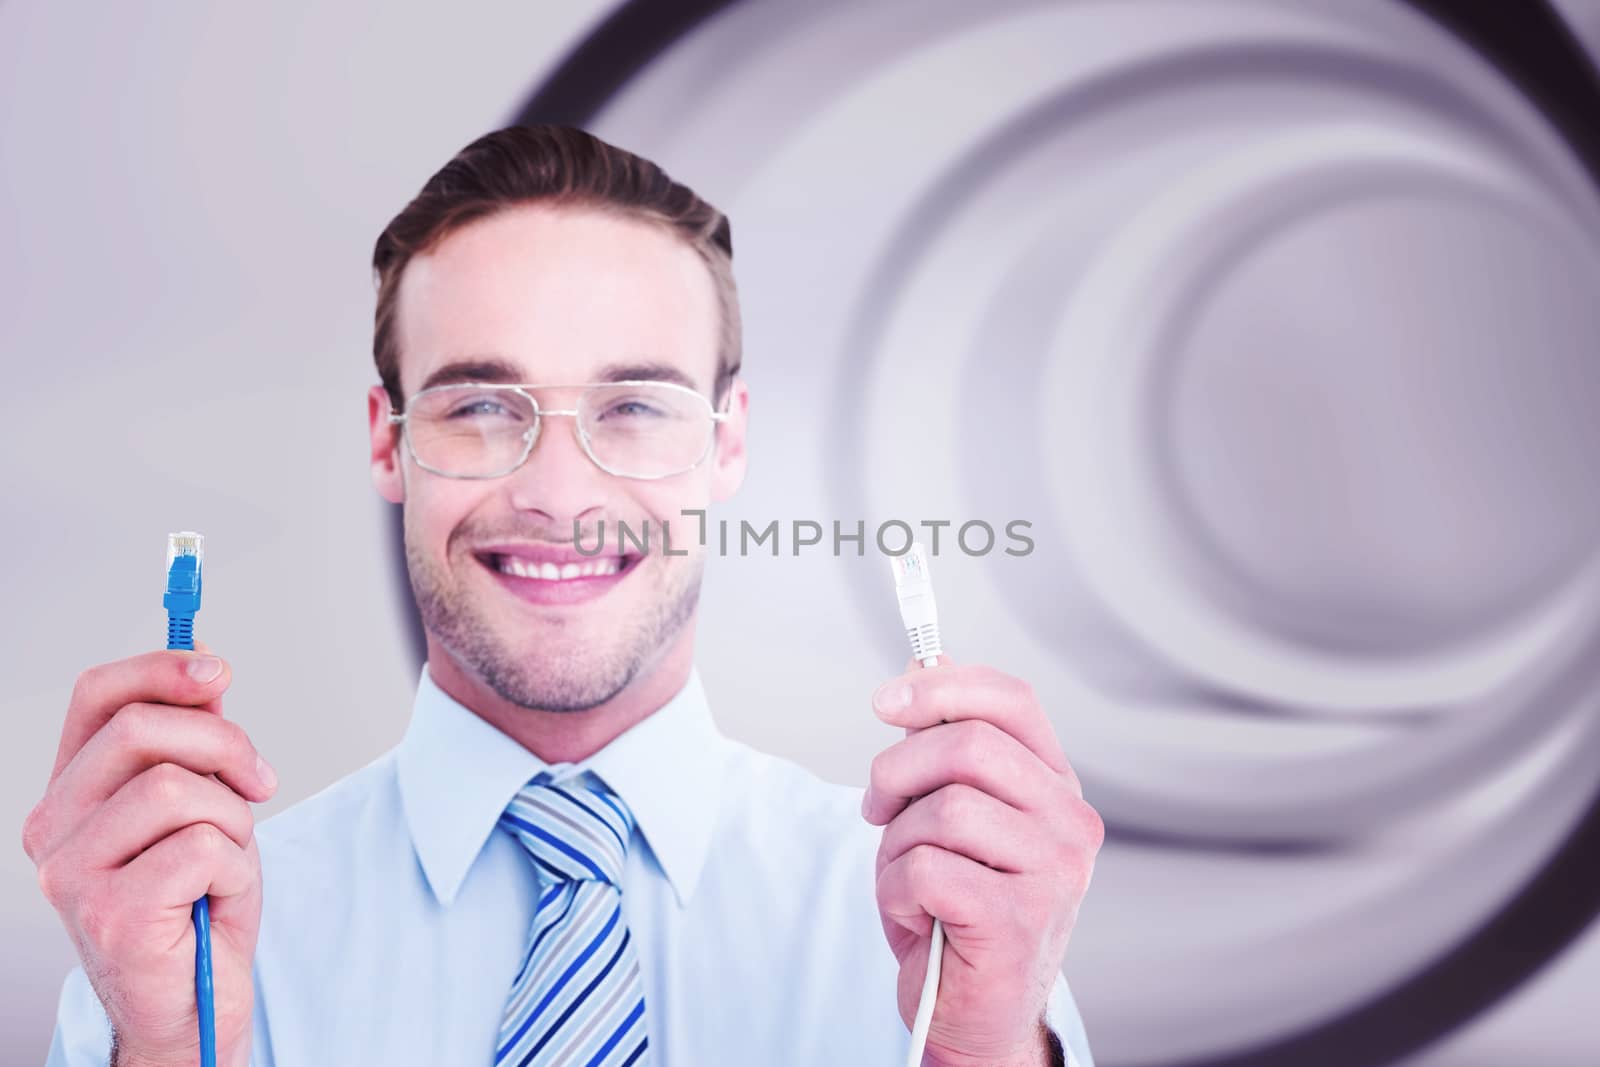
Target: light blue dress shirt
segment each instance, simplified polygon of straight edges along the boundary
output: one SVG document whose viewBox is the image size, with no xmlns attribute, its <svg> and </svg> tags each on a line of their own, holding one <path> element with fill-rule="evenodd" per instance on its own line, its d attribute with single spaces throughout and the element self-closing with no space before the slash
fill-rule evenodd
<svg viewBox="0 0 1600 1067">
<path fill-rule="evenodd" d="M 882 831 L 860 817 L 861 789 L 828 784 L 806 769 L 724 737 L 713 721 L 697 670 L 675 698 L 570 771 L 593 770 L 627 802 L 637 820 L 623 872 L 622 903 L 642 968 L 651 1063 L 663 1067 L 698 1067 L 725 1063 L 903 1065 L 911 1037 L 896 1008 L 897 964 L 883 934 L 875 897 L 875 855 Z M 537 875 L 521 844 L 496 827 L 501 812 L 522 784 L 551 766 L 440 690 L 423 666 L 411 721 L 401 742 L 382 757 L 257 826 L 264 881 L 262 925 L 254 964 L 253 1067 L 384 1064 L 393 1067 L 491 1064 L 507 995 L 525 947 L 536 901 Z M 65 979 L 48 1067 L 103 1067 L 108 1061 L 111 1028 L 80 964 Z M 1046 1016 L 1074 1067 L 1093 1067 L 1086 1034 L 1064 979 L 1057 977 Z"/>
</svg>

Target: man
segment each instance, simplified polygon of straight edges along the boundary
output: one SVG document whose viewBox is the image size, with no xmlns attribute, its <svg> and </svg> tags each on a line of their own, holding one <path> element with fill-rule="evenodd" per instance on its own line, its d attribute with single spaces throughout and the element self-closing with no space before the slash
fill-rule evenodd
<svg viewBox="0 0 1600 1067">
<path fill-rule="evenodd" d="M 190 902 L 209 893 L 219 1064 L 791 1064 L 904 1062 L 937 916 L 948 938 L 924 1063 L 1091 1066 L 1083 1027 L 1058 972 L 1103 833 L 1031 689 L 992 669 L 946 662 L 887 681 L 872 699 L 876 714 L 908 735 L 874 759 L 867 791 L 858 794 L 720 736 L 692 661 L 697 600 L 706 551 L 683 518 L 732 496 L 744 478 L 747 407 L 727 219 L 650 163 L 569 127 L 513 127 L 474 141 L 432 179 L 378 239 L 375 356 L 381 382 L 369 395 L 372 476 L 379 493 L 402 508 L 407 564 L 429 649 L 409 729 L 395 750 L 254 829 L 250 803 L 270 798 L 276 781 L 243 732 L 220 716 L 229 668 L 208 653 L 157 652 L 86 670 L 75 685 L 50 786 L 24 825 L 24 844 L 83 961 L 65 981 L 51 1064 L 186 1065 L 198 1060 Z"/>
</svg>

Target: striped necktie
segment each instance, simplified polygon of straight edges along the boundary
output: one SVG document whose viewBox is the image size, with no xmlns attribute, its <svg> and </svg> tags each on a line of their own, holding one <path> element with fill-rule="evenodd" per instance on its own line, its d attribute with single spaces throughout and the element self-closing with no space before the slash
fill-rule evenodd
<svg viewBox="0 0 1600 1067">
<path fill-rule="evenodd" d="M 591 771 L 578 778 L 548 785 L 549 772 L 541 773 L 520 789 L 500 818 L 499 825 L 515 836 L 531 856 L 541 884 L 528 945 L 508 998 L 496 1047 L 495 1067 L 641 1067 L 648 1063 L 643 989 L 638 960 L 621 908 L 621 874 L 634 819 L 626 805 Z"/>
</svg>

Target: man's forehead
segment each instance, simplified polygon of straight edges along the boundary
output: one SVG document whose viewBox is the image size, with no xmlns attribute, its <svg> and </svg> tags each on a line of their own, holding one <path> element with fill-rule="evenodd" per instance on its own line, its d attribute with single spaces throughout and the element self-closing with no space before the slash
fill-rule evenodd
<svg viewBox="0 0 1600 1067">
<path fill-rule="evenodd" d="M 698 254 L 682 240 L 652 224 L 592 212 L 516 208 L 468 224 L 407 264 L 397 307 L 402 376 L 408 394 L 445 381 L 471 380 L 555 384 L 634 378 L 673 381 L 709 393 L 717 359 L 721 317 L 714 281 Z"/>
</svg>

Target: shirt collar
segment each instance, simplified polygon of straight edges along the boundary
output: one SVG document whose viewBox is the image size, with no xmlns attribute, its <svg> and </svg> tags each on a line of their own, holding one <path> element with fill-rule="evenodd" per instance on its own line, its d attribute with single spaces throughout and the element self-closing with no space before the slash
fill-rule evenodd
<svg viewBox="0 0 1600 1067">
<path fill-rule="evenodd" d="M 591 769 L 624 800 L 683 907 L 692 895 L 708 853 L 717 818 L 725 766 L 731 745 L 714 724 L 697 668 L 692 667 L 687 683 L 668 702 L 586 759 L 575 764 L 550 765 L 440 689 L 423 664 L 411 720 L 397 750 L 397 771 L 403 811 L 420 861 L 436 899 L 448 907 L 512 797 L 530 779 L 548 768 L 558 780 Z"/>
</svg>

